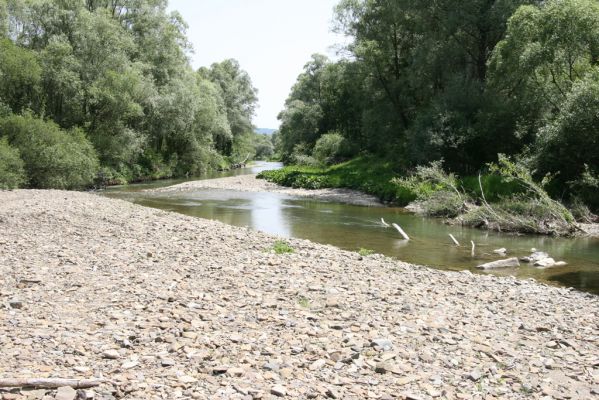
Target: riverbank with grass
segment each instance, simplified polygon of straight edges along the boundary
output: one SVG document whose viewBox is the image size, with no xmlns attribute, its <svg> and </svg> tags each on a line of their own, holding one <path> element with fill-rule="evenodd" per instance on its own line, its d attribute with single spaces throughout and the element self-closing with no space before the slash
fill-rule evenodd
<svg viewBox="0 0 599 400">
<path fill-rule="evenodd" d="M 482 398 L 522 399 L 547 397 L 588 399 L 599 394 L 599 330 L 595 320 L 599 310 L 599 297 L 565 288 L 550 287 L 530 280 L 434 270 L 373 254 L 350 252 L 304 240 L 282 238 L 225 224 L 152 209 L 87 193 L 20 190 L 0 193 L 0 295 L 7 321 L 0 326 L 0 346 L 3 351 L 0 378 L 63 378 L 100 380 L 100 386 L 85 390 L 88 399 L 260 398 L 344 398 L 348 399 L 439 398 L 449 399 Z M 55 396 L 56 389 L 0 389 L 0 397 L 23 400 L 38 396 Z M 76 393 L 62 389 L 62 395 Z"/>
<path fill-rule="evenodd" d="M 352 188 L 375 196 L 385 203 L 398 205 L 427 216 L 445 218 L 450 223 L 499 231 L 522 233 L 534 233 L 558 236 L 570 236 L 578 234 L 593 234 L 597 229 L 590 229 L 594 224 L 587 224 L 593 215 L 584 205 L 576 204 L 571 210 L 549 196 L 540 183 L 535 182 L 527 170 L 504 157 L 496 164 L 490 165 L 486 173 L 478 176 L 459 177 L 444 171 L 440 163 L 419 167 L 410 172 L 394 167 L 392 162 L 368 157 L 361 157 L 347 162 L 327 167 L 289 166 L 276 170 L 259 173 L 258 178 L 284 186 L 309 189 L 334 188 Z M 579 220 L 585 224 L 577 224 L 576 216 L 584 216 Z"/>
</svg>

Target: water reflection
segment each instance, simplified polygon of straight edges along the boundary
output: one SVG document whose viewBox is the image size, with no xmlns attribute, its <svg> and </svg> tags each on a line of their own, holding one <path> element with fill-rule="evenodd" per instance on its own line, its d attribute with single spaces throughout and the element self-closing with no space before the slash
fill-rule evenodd
<svg viewBox="0 0 599 400">
<path fill-rule="evenodd" d="M 510 269 L 492 272 L 499 275 L 513 275 L 523 278 L 531 277 L 542 281 L 570 286 L 599 294 L 599 240 L 590 238 L 570 239 L 559 239 L 542 236 L 526 236 L 510 235 L 446 225 L 437 220 L 415 216 L 397 208 L 372 208 L 317 201 L 270 193 L 256 193 L 206 189 L 172 194 L 164 194 L 139 191 L 139 185 L 113 189 L 105 195 L 124 199 L 147 206 L 164 209 L 198 217 L 213 219 L 237 226 L 248 226 L 253 229 L 288 237 L 298 237 L 355 251 L 365 248 L 409 262 L 452 270 L 475 269 L 476 265 L 499 258 L 492 250 L 503 247 L 508 248 L 508 256 L 523 256 L 529 254 L 532 248 L 545 251 L 557 260 L 567 261 L 569 266 L 542 270 L 526 265 L 516 269 Z M 389 223 L 396 222 L 413 238 L 409 242 L 399 239 L 396 229 L 383 227 L 380 222 L 381 216 Z M 463 246 L 455 247 L 448 237 L 451 232 Z M 470 240 L 476 243 L 475 255 L 471 254 Z M 255 170 L 240 170 L 237 174 L 255 172 Z"/>
<path fill-rule="evenodd" d="M 257 193 L 252 196 L 251 222 L 252 221 L 251 227 L 256 230 L 272 233 L 281 236 L 290 237 L 291 235 L 290 227 L 284 215 L 284 198 L 281 196 L 270 196 L 266 193 Z"/>
</svg>

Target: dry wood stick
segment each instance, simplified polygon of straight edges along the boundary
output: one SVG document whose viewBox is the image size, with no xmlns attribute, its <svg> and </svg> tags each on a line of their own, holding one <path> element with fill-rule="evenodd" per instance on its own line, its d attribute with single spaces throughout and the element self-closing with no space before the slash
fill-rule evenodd
<svg viewBox="0 0 599 400">
<path fill-rule="evenodd" d="M 451 234 L 449 234 L 450 237 L 455 244 L 456 246 L 460 246 L 460 244 L 455 237 Z"/>
<path fill-rule="evenodd" d="M 405 240 L 409 241 L 410 239 L 409 237 L 401 227 L 395 223 L 392 223 L 392 225 L 400 234 Z"/>
<path fill-rule="evenodd" d="M 2 378 L 0 381 L 0 388 L 15 387 L 32 387 L 37 388 L 52 389 L 67 386 L 77 389 L 83 389 L 98 386 L 106 381 L 102 379 L 81 379 L 47 378 Z"/>
</svg>

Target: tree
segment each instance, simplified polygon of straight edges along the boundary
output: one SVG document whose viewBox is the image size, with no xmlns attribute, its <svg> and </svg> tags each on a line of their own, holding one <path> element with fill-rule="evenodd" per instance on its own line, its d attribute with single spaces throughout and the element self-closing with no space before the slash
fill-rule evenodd
<svg viewBox="0 0 599 400">
<path fill-rule="evenodd" d="M 231 155 L 233 151 L 233 144 L 236 138 L 242 135 L 246 135 L 252 132 L 252 126 L 251 121 L 254 114 L 257 101 L 257 90 L 253 86 L 250 78 L 247 72 L 243 71 L 237 61 L 233 59 L 229 59 L 219 63 L 215 63 L 209 68 L 201 68 L 199 72 L 201 76 L 213 82 L 220 88 L 220 92 L 223 100 L 232 136 L 232 140 L 224 144 L 218 149 L 227 155 Z"/>
</svg>

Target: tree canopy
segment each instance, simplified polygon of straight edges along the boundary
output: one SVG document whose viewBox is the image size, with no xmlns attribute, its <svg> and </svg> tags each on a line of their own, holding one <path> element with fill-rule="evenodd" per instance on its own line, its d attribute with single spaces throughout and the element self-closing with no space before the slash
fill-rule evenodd
<svg viewBox="0 0 599 400">
<path fill-rule="evenodd" d="M 278 150 L 286 160 L 302 151 L 309 156 L 320 138 L 330 133 L 339 133 L 346 141 L 350 156 L 366 152 L 393 159 L 398 168 L 408 169 L 441 159 L 449 170 L 462 174 L 475 174 L 489 163 L 498 161 L 498 154 L 511 155 L 525 161 L 538 178 L 551 174 L 556 187 L 568 186 L 555 196 L 581 195 L 575 188 L 583 177 L 599 176 L 595 138 L 599 129 L 594 101 L 599 69 L 599 4 L 594 0 L 465 0 L 458 5 L 450 0 L 341 0 L 335 10 L 335 29 L 352 39 L 346 50 L 348 56 L 334 63 L 321 55 L 314 55 L 299 76 L 280 115 L 281 127 L 278 139 Z"/>
<path fill-rule="evenodd" d="M 187 25 L 177 12 L 167 12 L 167 0 L 0 0 L 0 119 L 0 138 L 5 138 L 3 154 L 17 155 L 24 161 L 29 185 L 39 187 L 84 187 L 95 181 L 118 182 L 171 176 L 194 175 L 223 164 L 226 158 L 233 163 L 239 154 L 255 151 L 245 138 L 253 136 L 252 117 L 257 103 L 257 94 L 247 74 L 233 58 L 193 72 L 187 56 L 190 47 L 186 34 Z M 90 162 L 85 165 L 86 171 L 81 177 L 60 177 L 55 167 L 55 177 L 42 177 L 30 155 L 53 147 L 69 162 L 80 162 L 72 144 L 84 147 Z M 32 133 L 38 139 L 28 144 Z"/>
</svg>

